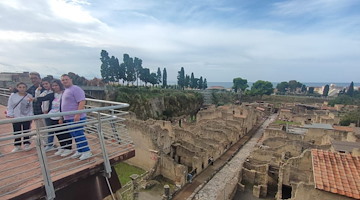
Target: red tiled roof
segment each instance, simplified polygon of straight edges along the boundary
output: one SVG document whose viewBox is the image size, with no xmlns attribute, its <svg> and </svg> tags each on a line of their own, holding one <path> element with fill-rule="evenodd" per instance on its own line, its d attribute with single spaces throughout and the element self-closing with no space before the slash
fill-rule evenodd
<svg viewBox="0 0 360 200">
<path fill-rule="evenodd" d="M 357 199 L 360 199 L 360 157 L 354 156 L 350 154 L 337 153 L 316 149 L 312 149 L 312 159 L 314 180 L 315 184 L 315 188 L 326 191 L 346 196 Z"/>
<path fill-rule="evenodd" d="M 333 126 L 334 129 L 339 131 L 354 132 L 354 128 L 353 127 L 345 126 Z"/>
</svg>

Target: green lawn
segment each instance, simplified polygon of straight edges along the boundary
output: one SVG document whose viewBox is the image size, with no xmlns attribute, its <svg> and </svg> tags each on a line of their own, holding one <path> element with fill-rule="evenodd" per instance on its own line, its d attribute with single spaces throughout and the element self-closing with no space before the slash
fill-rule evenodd
<svg viewBox="0 0 360 200">
<path fill-rule="evenodd" d="M 120 164 L 115 165 L 115 169 L 116 171 L 121 184 L 124 185 L 130 181 L 131 180 L 130 177 L 132 174 L 136 174 L 140 175 L 146 172 L 142 169 L 128 164 L 123 162 L 119 163 Z"/>
</svg>

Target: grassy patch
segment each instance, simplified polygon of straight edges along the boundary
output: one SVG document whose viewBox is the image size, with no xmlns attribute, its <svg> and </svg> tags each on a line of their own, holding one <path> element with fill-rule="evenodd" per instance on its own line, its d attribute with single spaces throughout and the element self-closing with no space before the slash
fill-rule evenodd
<svg viewBox="0 0 360 200">
<path fill-rule="evenodd" d="M 136 174 L 140 175 L 146 172 L 142 169 L 128 164 L 123 162 L 119 163 L 120 164 L 115 165 L 115 169 L 116 171 L 121 184 L 124 185 L 130 181 L 131 180 L 130 177 L 132 174 Z"/>
<path fill-rule="evenodd" d="M 301 123 L 297 122 L 292 122 L 286 121 L 278 120 L 274 122 L 275 124 L 286 125 L 286 124 L 293 125 L 301 125 Z"/>
</svg>

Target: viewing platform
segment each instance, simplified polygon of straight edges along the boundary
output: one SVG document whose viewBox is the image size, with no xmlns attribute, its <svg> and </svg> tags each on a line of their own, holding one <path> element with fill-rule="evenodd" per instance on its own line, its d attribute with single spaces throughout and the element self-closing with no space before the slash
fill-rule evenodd
<svg viewBox="0 0 360 200">
<path fill-rule="evenodd" d="M 124 123 L 126 112 L 121 110 L 129 106 L 128 104 L 94 99 L 86 99 L 86 109 L 79 111 L 65 112 L 53 114 L 48 114 L 19 118 L 6 118 L 4 113 L 6 109 L 3 99 L 10 94 L 2 90 L 1 97 L 2 101 L 0 107 L 0 199 L 56 199 L 90 199 L 102 199 L 110 195 L 114 196 L 114 192 L 122 187 L 114 170 L 113 165 L 135 156 L 134 144 L 128 134 Z M 56 148 L 48 151 L 45 147 L 43 140 L 47 141 L 48 132 L 56 131 L 58 135 L 71 132 L 68 128 L 83 129 L 93 156 L 84 160 L 70 157 L 77 150 L 75 140 L 71 143 L 72 153 L 67 156 L 53 155 L 61 147 L 56 135 L 54 141 Z M 39 128 L 39 120 L 51 117 L 56 117 L 78 113 L 86 113 L 87 117 L 86 121 L 82 123 L 70 123 Z M 31 143 L 29 150 L 22 149 L 16 152 L 12 152 L 14 145 L 14 139 L 27 136 L 31 137 L 27 140 Z M 32 121 L 30 132 L 13 132 L 12 123 L 21 122 Z"/>
</svg>

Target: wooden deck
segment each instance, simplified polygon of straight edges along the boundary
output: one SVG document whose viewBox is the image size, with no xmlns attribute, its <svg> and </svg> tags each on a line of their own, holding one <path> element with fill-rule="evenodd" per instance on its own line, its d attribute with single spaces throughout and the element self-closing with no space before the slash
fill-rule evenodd
<svg viewBox="0 0 360 200">
<path fill-rule="evenodd" d="M 0 153 L 2 154 L 0 158 L 0 171 L 0 199 L 37 199 L 44 196 L 45 192 L 41 167 L 35 145 L 34 137 L 32 137 L 31 151 L 22 151 L 14 153 L 11 153 L 13 146 L 10 141 L 6 141 L 0 142 Z M 82 177 L 82 178 L 101 171 L 104 169 L 102 151 L 97 136 L 92 134 L 86 134 L 93 157 L 89 159 L 82 161 L 68 157 L 54 156 L 55 150 L 46 153 L 46 158 L 50 172 L 50 176 L 54 186 L 55 190 L 63 188 Z M 115 141 L 107 140 L 105 145 L 109 156 L 110 163 L 113 164 L 123 161 L 135 156 L 134 145 L 130 143 L 124 144 L 119 144 Z M 0 138 L 3 134 L 12 132 L 12 127 L 10 123 L 5 125 L 0 125 Z M 5 106 L 0 106 L 0 119 L 4 119 L 5 115 L 3 114 L 5 110 Z M 74 142 L 72 150 L 76 149 Z"/>
</svg>

